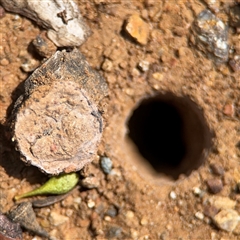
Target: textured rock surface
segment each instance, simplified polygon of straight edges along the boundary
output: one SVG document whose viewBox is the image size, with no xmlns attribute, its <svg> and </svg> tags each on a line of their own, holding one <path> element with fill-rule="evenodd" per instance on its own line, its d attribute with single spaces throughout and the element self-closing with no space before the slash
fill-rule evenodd
<svg viewBox="0 0 240 240">
<path fill-rule="evenodd" d="M 237 212 L 231 209 L 226 209 L 221 211 L 216 215 L 215 215 L 213 219 L 216 225 L 222 230 L 224 230 L 228 232 L 232 232 L 236 227 L 240 219 L 240 217 Z"/>
<path fill-rule="evenodd" d="M 58 52 L 33 73 L 25 84 L 25 95 L 20 97 L 15 105 L 15 116 L 13 129 L 15 141 L 24 161 L 38 167 L 43 171 L 50 174 L 58 174 L 62 172 L 71 172 L 79 170 L 87 163 L 91 162 L 94 158 L 96 153 L 98 144 L 101 138 L 103 125 L 101 116 L 98 110 L 96 103 L 105 96 L 107 89 L 106 83 L 96 72 L 92 70 L 79 52 L 75 50 L 72 52 Z"/>
<path fill-rule="evenodd" d="M 1 3 L 6 10 L 13 12 L 18 13 L 28 18 L 33 20 L 42 27 L 48 29 L 48 36 L 58 47 L 71 46 L 78 46 L 82 44 L 90 34 L 91 32 L 87 25 L 83 22 L 82 17 L 80 14 L 79 9 L 75 2 L 71 0 L 54 0 L 37 1 L 27 0 L 19 1 L 15 0 L 11 1 L 5 0 L 1 0 Z"/>
<path fill-rule="evenodd" d="M 0 213 L 0 239 L 3 240 L 21 240 L 22 238 L 22 231 L 19 223 L 15 223 L 13 222 L 4 215 Z"/>
<path fill-rule="evenodd" d="M 127 19 L 125 29 L 128 34 L 139 43 L 144 45 L 147 44 L 148 37 L 149 33 L 149 28 L 148 24 L 138 15 L 136 14 L 131 16 Z"/>
<path fill-rule="evenodd" d="M 196 41 L 198 48 L 214 59 L 217 62 L 226 62 L 228 59 L 228 53 L 229 47 L 227 41 L 228 37 L 228 33 L 227 28 L 223 22 L 208 10 L 205 10 L 200 13 L 195 21 L 193 28 L 195 32 L 196 37 Z"/>
<path fill-rule="evenodd" d="M 234 209 L 236 205 L 236 201 L 232 200 L 227 197 L 215 196 L 213 196 L 208 199 L 208 200 L 212 206 L 213 206 L 218 209 Z"/>
</svg>

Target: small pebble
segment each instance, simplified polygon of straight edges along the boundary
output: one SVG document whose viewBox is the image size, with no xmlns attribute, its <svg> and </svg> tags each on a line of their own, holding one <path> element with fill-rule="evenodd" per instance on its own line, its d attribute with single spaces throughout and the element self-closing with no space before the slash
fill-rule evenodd
<svg viewBox="0 0 240 240">
<path fill-rule="evenodd" d="M 195 217 L 200 220 L 203 220 L 204 218 L 204 214 L 203 213 L 198 211 L 198 212 L 195 213 Z"/>
<path fill-rule="evenodd" d="M 162 240 L 168 240 L 169 238 L 169 233 L 166 231 L 165 231 L 160 234 L 159 235 L 159 239 Z"/>
<path fill-rule="evenodd" d="M 224 175 L 224 168 L 219 164 L 211 164 L 210 167 L 213 173 L 220 176 Z"/>
<path fill-rule="evenodd" d="M 91 199 L 89 199 L 87 203 L 87 205 L 90 209 L 94 207 L 95 206 L 95 202 Z"/>
<path fill-rule="evenodd" d="M 39 62 L 34 59 L 29 59 L 29 60 L 21 65 L 21 69 L 25 72 L 30 73 L 28 72 L 32 72 L 39 66 Z"/>
<path fill-rule="evenodd" d="M 184 202 L 185 201 L 180 200 L 177 202 L 178 206 L 183 206 Z M 161 206 L 161 205 L 160 204 L 160 206 Z"/>
<path fill-rule="evenodd" d="M 115 168 L 116 169 L 114 169 L 109 173 L 113 176 L 115 176 L 119 178 L 122 178 L 122 175 L 120 170 Z"/>
<path fill-rule="evenodd" d="M 107 211 L 106 214 L 107 215 L 111 217 L 116 217 L 118 213 L 117 209 L 113 206 L 110 206 Z"/>
<path fill-rule="evenodd" d="M 134 212 L 130 211 L 127 211 L 126 216 L 129 220 L 130 219 L 134 217 Z"/>
<path fill-rule="evenodd" d="M 110 222 L 112 221 L 110 220 L 112 220 L 110 216 L 105 216 L 104 219 L 105 221 Z"/>
<path fill-rule="evenodd" d="M 88 177 L 87 177 L 81 180 L 80 183 L 82 187 L 89 189 L 91 189 L 99 187 L 99 178 L 98 178 L 94 176 L 90 176 Z"/>
<path fill-rule="evenodd" d="M 235 72 L 239 72 L 240 70 L 240 55 L 235 55 L 234 58 L 229 61 L 229 64 L 233 71 Z"/>
<path fill-rule="evenodd" d="M 106 157 L 101 157 L 100 161 L 100 165 L 102 169 L 105 174 L 109 174 L 112 170 L 112 162 L 110 158 Z"/>
<path fill-rule="evenodd" d="M 137 77 L 140 76 L 140 72 L 137 68 L 133 68 L 131 72 L 131 74 L 133 77 Z M 132 91 L 134 90 L 130 89 L 127 91 L 129 92 L 128 95 L 132 96 L 134 92 Z"/>
<path fill-rule="evenodd" d="M 211 232 L 211 240 L 216 240 L 216 238 L 217 234 L 215 232 Z"/>
<path fill-rule="evenodd" d="M 110 227 L 109 231 L 108 229 L 107 235 L 108 239 L 111 238 L 117 238 L 118 236 L 118 239 L 121 234 L 122 230 L 120 227 L 116 226 L 111 226 L 113 227 Z"/>
<path fill-rule="evenodd" d="M 126 22 L 125 29 L 128 34 L 139 43 L 143 45 L 147 44 L 149 33 L 149 26 L 139 15 L 135 14 L 129 17 Z"/>
<path fill-rule="evenodd" d="M 234 116 L 235 112 L 234 104 L 226 104 L 223 109 L 223 113 L 227 116 L 232 117 Z M 223 171 L 224 173 L 224 170 Z"/>
<path fill-rule="evenodd" d="M 138 239 L 138 231 L 137 231 L 134 229 L 129 230 L 131 231 L 131 237 L 134 239 Z"/>
<path fill-rule="evenodd" d="M 141 71 L 145 72 L 149 70 L 149 67 L 150 63 L 148 61 L 144 60 L 143 60 L 139 62 L 138 66 Z"/>
<path fill-rule="evenodd" d="M 162 81 L 164 76 L 163 75 L 161 72 L 156 72 L 152 74 L 152 77 L 157 80 L 160 81 Z"/>
<path fill-rule="evenodd" d="M 3 58 L 0 62 L 0 63 L 2 66 L 6 66 L 9 65 L 9 61 L 5 58 Z"/>
<path fill-rule="evenodd" d="M 52 56 L 56 51 L 57 50 L 55 45 L 45 36 L 44 35 L 42 36 L 37 36 L 32 42 L 32 43 L 35 48 L 35 49 L 40 56 L 48 58 Z"/>
<path fill-rule="evenodd" d="M 202 190 L 198 187 L 194 187 L 193 190 L 194 195 L 199 196 L 202 194 Z"/>
<path fill-rule="evenodd" d="M 222 180 L 218 179 L 211 179 L 207 180 L 207 185 L 209 189 L 210 192 L 214 194 L 216 194 L 220 192 L 223 188 L 223 185 Z"/>
<path fill-rule="evenodd" d="M 146 218 L 142 218 L 140 222 L 141 225 L 144 226 L 148 224 L 148 220 Z"/>
<path fill-rule="evenodd" d="M 168 231 L 171 231 L 172 229 L 172 225 L 171 224 L 167 224 L 166 227 Z"/>
<path fill-rule="evenodd" d="M 61 225 L 66 222 L 69 221 L 69 218 L 60 214 L 56 212 L 51 211 L 50 214 L 49 219 L 50 223 L 54 226 L 57 226 Z"/>
<path fill-rule="evenodd" d="M 80 227 L 81 227 L 87 228 L 89 226 L 90 222 L 90 220 L 88 219 L 84 219 L 78 218 L 77 223 Z"/>
<path fill-rule="evenodd" d="M 74 203 L 79 204 L 83 201 L 82 200 L 81 197 L 75 197 L 73 200 Z"/>
<path fill-rule="evenodd" d="M 176 193 L 173 191 L 171 191 L 169 196 L 170 196 L 171 199 L 175 200 L 177 197 Z"/>
<path fill-rule="evenodd" d="M 217 227 L 224 231 L 231 232 L 235 229 L 237 225 L 240 220 L 240 217 L 236 211 L 231 209 L 225 209 L 221 211 L 218 214 L 213 217 L 213 220 Z"/>
<path fill-rule="evenodd" d="M 204 206 L 204 210 L 203 211 L 204 215 L 212 218 L 213 217 L 217 214 L 219 210 L 214 206 L 208 205 L 206 206 Z"/>
<path fill-rule="evenodd" d="M 71 209 L 67 209 L 66 211 L 66 215 L 67 217 L 71 217 L 72 216 L 74 211 Z"/>
<path fill-rule="evenodd" d="M 111 60 L 107 59 L 106 58 L 102 64 L 102 69 L 107 72 L 111 72 L 113 68 L 113 62 Z"/>
</svg>

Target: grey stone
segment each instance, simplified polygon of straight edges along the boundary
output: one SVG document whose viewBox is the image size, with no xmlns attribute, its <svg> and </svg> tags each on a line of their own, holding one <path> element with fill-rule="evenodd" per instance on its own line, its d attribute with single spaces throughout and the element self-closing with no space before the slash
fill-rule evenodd
<svg viewBox="0 0 240 240">
<path fill-rule="evenodd" d="M 112 168 L 112 162 L 110 158 L 106 157 L 101 157 L 100 161 L 100 165 L 102 169 L 105 174 L 109 174 L 111 172 Z"/>
<path fill-rule="evenodd" d="M 227 40 L 228 38 L 228 30 L 224 23 L 218 18 L 210 11 L 208 10 L 203 10 L 198 16 L 194 23 L 193 29 L 196 37 L 196 44 L 198 48 L 202 51 L 207 54 L 208 57 L 213 59 L 215 62 L 219 63 L 223 63 L 227 61 L 228 61 L 228 54 L 229 48 Z"/>
</svg>

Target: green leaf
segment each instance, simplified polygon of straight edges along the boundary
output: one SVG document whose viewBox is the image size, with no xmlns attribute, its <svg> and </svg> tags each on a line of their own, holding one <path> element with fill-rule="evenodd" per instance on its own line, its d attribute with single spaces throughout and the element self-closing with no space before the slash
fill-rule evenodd
<svg viewBox="0 0 240 240">
<path fill-rule="evenodd" d="M 66 193 L 76 186 L 76 183 L 77 185 L 79 179 L 79 175 L 78 174 L 74 172 L 75 173 L 64 174 L 54 177 L 50 178 L 45 184 L 38 188 L 29 192 L 16 196 L 15 195 L 15 200 L 18 200 L 22 198 L 29 197 L 37 195 L 54 194 L 62 194 Z"/>
</svg>

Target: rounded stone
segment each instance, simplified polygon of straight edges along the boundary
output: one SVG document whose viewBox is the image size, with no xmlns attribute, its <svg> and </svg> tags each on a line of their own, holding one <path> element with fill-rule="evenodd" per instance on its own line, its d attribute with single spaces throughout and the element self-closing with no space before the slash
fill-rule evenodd
<svg viewBox="0 0 240 240">
<path fill-rule="evenodd" d="M 223 184 L 221 179 L 208 179 L 206 183 L 207 183 L 209 190 L 211 193 L 216 194 L 220 192 L 221 192 L 221 191 L 223 188 Z"/>
<path fill-rule="evenodd" d="M 112 168 L 112 162 L 110 158 L 106 157 L 102 157 L 100 161 L 100 164 L 102 169 L 105 174 L 109 174 L 111 172 Z"/>
</svg>

